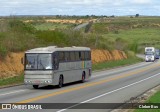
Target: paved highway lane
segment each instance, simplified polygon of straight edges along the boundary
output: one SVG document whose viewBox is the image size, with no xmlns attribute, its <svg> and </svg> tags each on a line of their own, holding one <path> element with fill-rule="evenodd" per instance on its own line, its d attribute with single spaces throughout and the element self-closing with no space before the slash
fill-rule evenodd
<svg viewBox="0 0 160 112">
<path fill-rule="evenodd" d="M 160 84 L 160 61 L 158 61 L 153 63 L 151 62 L 147 62 L 149 63 L 144 62 L 137 64 L 124 67 L 117 68 L 109 70 L 102 71 L 96 72 L 93 73 L 92 78 L 84 83 L 78 83 L 66 85 L 66 86 L 60 89 L 53 87 L 43 87 L 37 90 L 34 89 L 30 86 L 25 86 L 25 85 L 13 87 L 8 88 L 0 89 L 0 102 L 3 103 L 36 103 L 122 103 L 128 101 L 131 97 L 135 97 L 156 86 Z M 64 112 L 76 111 L 69 109 L 71 107 L 69 106 L 65 108 L 67 109 L 58 109 L 54 110 L 54 111 Z M 84 111 L 86 112 L 90 110 L 79 109 L 81 110 L 75 110 L 77 111 Z M 108 110 L 104 110 L 100 109 L 102 110 L 91 110 L 94 111 L 110 111 Z M 50 112 L 54 112 L 53 111 L 53 110 L 44 110 Z M 25 112 L 31 112 L 34 110 L 28 110 Z M 78 105 L 72 105 L 72 107 L 76 107 Z M 35 110 L 34 111 L 38 112 L 41 110 Z M 45 111 L 43 110 L 41 111 L 41 112 Z"/>
</svg>

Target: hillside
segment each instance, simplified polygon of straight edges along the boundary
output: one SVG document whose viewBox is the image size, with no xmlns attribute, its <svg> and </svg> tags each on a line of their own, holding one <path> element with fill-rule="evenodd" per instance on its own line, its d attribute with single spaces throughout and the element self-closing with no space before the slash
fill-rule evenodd
<svg viewBox="0 0 160 112">
<path fill-rule="evenodd" d="M 70 19 L 66 18 L 64 19 L 42 18 L 23 18 L 9 17 L 0 19 L 0 69 L 1 77 L 5 77 L 7 74 L 16 75 L 20 73 L 23 68 L 21 64 L 16 62 L 20 62 L 20 57 L 22 57 L 24 51 L 33 48 L 47 46 L 55 45 L 60 47 L 67 46 L 84 46 L 92 48 L 92 62 L 95 63 L 102 62 L 110 60 L 119 60 L 128 57 L 128 58 L 135 57 L 135 53 L 144 53 L 144 46 L 153 46 L 160 49 L 160 37 L 159 39 L 160 31 L 159 33 L 160 25 L 160 17 L 139 17 L 135 18 L 125 17 L 101 17 L 94 19 L 88 19 L 90 18 L 84 19 L 78 18 Z M 86 27 L 79 30 L 73 30 L 78 24 L 85 22 L 94 21 L 89 23 Z"/>
<path fill-rule="evenodd" d="M 0 78 L 4 78 L 11 77 L 19 75 L 23 73 L 23 65 L 21 63 L 21 59 L 24 55 L 23 51 L 18 53 L 9 53 L 3 61 L 0 61 Z M 92 61 L 93 65 L 95 63 L 107 61 L 114 60 L 126 59 L 127 58 L 126 54 L 122 51 L 115 50 L 111 52 L 110 52 L 106 50 L 100 50 L 94 49 L 96 50 L 92 50 L 91 57 L 92 55 Z"/>
<path fill-rule="evenodd" d="M 0 58 L 4 57 L 8 52 L 18 52 L 37 47 L 47 46 L 51 45 L 64 46 L 85 46 L 89 47 L 93 49 L 100 49 L 115 50 L 113 49 L 121 50 L 127 52 L 132 52 L 136 53 L 139 52 L 143 52 L 145 46 L 152 46 L 160 48 L 160 43 L 159 45 L 160 40 L 159 35 L 160 21 L 159 17 L 141 17 L 133 18 L 127 17 L 101 18 L 96 20 L 88 26 L 77 31 L 73 30 L 76 25 L 78 25 L 78 18 L 76 24 L 70 23 L 64 23 L 59 20 L 60 23 L 49 22 L 48 20 L 51 20 L 51 18 L 47 18 L 45 23 L 44 19 L 43 22 L 38 20 L 33 19 L 32 22 L 25 22 L 24 23 L 25 19 L 10 17 L 12 18 L 2 19 L 0 21 Z M 43 25 L 39 28 L 37 28 L 37 24 L 38 26 Z M 43 26 L 48 26 L 46 25 L 50 25 L 48 28 Z M 82 20 L 84 21 L 90 21 L 89 20 Z M 70 21 L 67 18 L 66 21 Z M 72 19 L 71 21 L 76 21 Z M 65 19 L 62 20 L 65 21 Z"/>
<path fill-rule="evenodd" d="M 91 31 L 92 33 L 96 33 L 102 37 L 102 38 L 107 39 L 108 43 L 110 43 L 110 45 L 108 46 L 118 49 L 128 50 L 133 51 L 137 53 L 143 53 L 146 46 L 153 46 L 157 48 L 160 48 L 160 37 L 159 39 L 160 31 L 159 33 L 160 25 L 160 17 L 139 17 L 135 18 L 125 17 L 116 17 L 118 18 L 107 19 L 109 18 L 104 18 L 92 26 Z M 111 45 L 115 43 L 117 44 L 114 46 Z"/>
</svg>

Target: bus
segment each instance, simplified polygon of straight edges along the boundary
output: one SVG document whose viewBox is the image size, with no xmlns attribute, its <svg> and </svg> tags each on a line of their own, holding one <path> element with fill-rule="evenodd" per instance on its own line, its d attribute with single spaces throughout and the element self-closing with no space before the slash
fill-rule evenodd
<svg viewBox="0 0 160 112">
<path fill-rule="evenodd" d="M 146 47 L 145 50 L 145 60 L 146 62 L 150 61 L 154 62 L 155 60 L 155 48 L 153 47 Z"/>
<path fill-rule="evenodd" d="M 92 66 L 91 57 L 91 52 L 90 48 L 86 47 L 78 47 L 74 46 L 70 47 L 63 47 L 49 46 L 47 47 L 37 48 L 26 51 L 23 60 L 22 58 L 22 62 L 24 65 L 24 84 L 28 85 L 32 85 L 35 89 L 39 88 L 40 85 L 58 85 L 59 88 L 61 88 L 64 84 L 77 81 L 85 82 L 87 80 L 91 77 L 91 70 Z"/>
<path fill-rule="evenodd" d="M 159 49 L 155 49 L 155 58 L 158 59 L 159 59 L 160 54 L 160 50 Z"/>
</svg>

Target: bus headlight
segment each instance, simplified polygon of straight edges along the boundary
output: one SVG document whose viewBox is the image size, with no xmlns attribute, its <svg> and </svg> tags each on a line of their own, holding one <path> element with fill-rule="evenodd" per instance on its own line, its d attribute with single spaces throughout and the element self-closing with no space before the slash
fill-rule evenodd
<svg viewBox="0 0 160 112">
<path fill-rule="evenodd" d="M 48 83 L 51 83 L 51 81 L 48 81 Z"/>
<path fill-rule="evenodd" d="M 33 83 L 30 81 L 25 81 L 25 83 Z"/>
<path fill-rule="evenodd" d="M 51 83 L 51 81 L 49 80 L 47 80 L 43 82 L 47 83 Z"/>
</svg>

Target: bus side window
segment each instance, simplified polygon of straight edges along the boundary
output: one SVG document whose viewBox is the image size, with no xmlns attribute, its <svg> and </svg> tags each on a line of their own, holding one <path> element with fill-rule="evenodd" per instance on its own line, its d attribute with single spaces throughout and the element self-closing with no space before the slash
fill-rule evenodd
<svg viewBox="0 0 160 112">
<path fill-rule="evenodd" d="M 75 52 L 73 51 L 70 52 L 70 57 L 71 61 L 75 61 Z"/>
<path fill-rule="evenodd" d="M 75 60 L 78 61 L 80 60 L 79 54 L 80 53 L 76 51 L 75 54 Z"/>
<path fill-rule="evenodd" d="M 88 51 L 85 51 L 85 60 L 89 60 L 89 55 Z"/>
<path fill-rule="evenodd" d="M 79 52 L 79 59 L 82 60 L 81 52 Z"/>
<path fill-rule="evenodd" d="M 56 70 L 57 70 L 59 65 L 58 58 L 58 53 L 56 52 L 54 53 L 53 54 L 53 69 Z"/>
<path fill-rule="evenodd" d="M 60 51 L 59 54 L 59 60 L 60 62 L 64 62 L 65 60 L 64 52 L 62 51 Z"/>
<path fill-rule="evenodd" d="M 81 60 L 84 61 L 85 59 L 85 52 L 83 50 L 81 53 Z"/>
<path fill-rule="evenodd" d="M 65 59 L 66 63 L 68 61 L 70 61 L 70 53 L 66 51 L 65 54 Z"/>
</svg>

